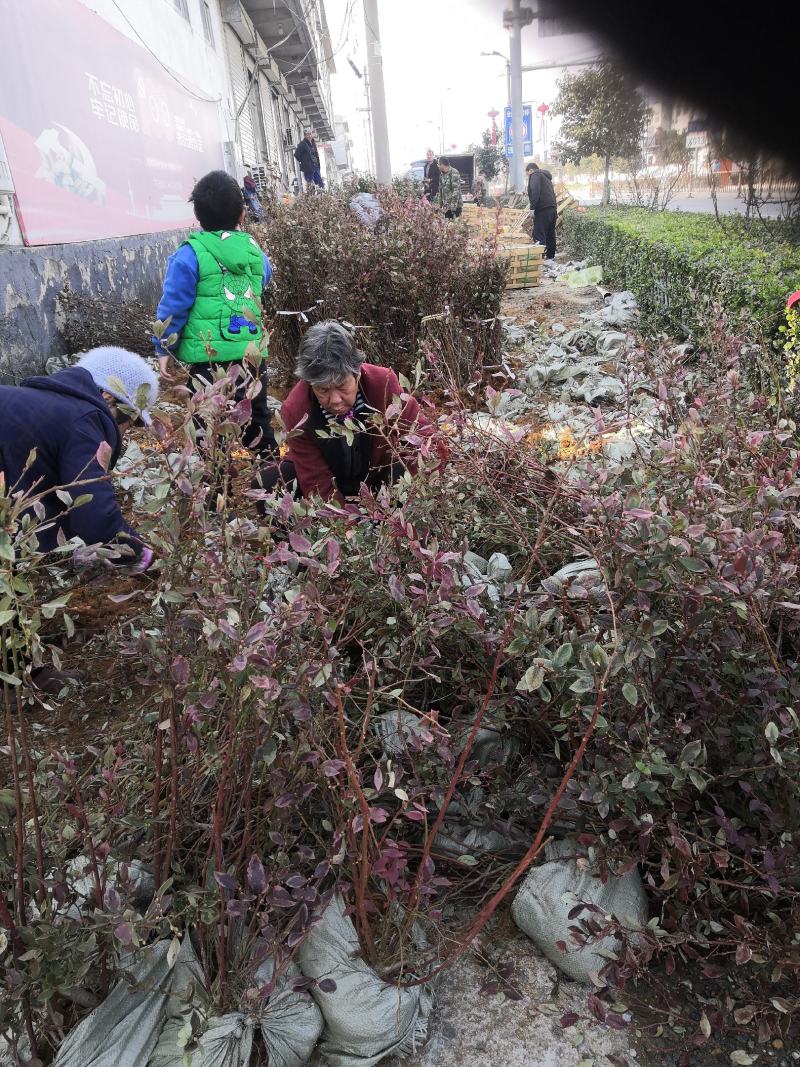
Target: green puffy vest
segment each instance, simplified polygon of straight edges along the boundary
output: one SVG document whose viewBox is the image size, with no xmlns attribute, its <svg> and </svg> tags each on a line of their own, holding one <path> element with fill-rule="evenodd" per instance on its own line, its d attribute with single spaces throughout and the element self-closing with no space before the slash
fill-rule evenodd
<svg viewBox="0 0 800 1067">
<path fill-rule="evenodd" d="M 261 300 L 264 267 L 262 251 L 252 237 L 243 231 L 227 231 L 200 231 L 191 235 L 187 241 L 196 253 L 199 268 L 196 298 L 179 341 L 176 354 L 181 361 L 188 363 L 208 363 L 210 346 L 213 363 L 243 359 L 249 344 L 260 344 L 263 332 L 261 316 Z"/>
</svg>

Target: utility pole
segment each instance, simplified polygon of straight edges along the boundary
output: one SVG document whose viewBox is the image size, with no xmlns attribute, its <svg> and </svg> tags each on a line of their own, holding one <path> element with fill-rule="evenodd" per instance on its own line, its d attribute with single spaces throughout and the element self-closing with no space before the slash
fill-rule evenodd
<svg viewBox="0 0 800 1067">
<path fill-rule="evenodd" d="M 364 81 L 365 95 L 365 107 L 356 110 L 364 114 L 363 122 L 365 134 L 365 140 L 367 152 L 367 165 L 370 173 L 374 174 L 375 169 L 372 151 L 374 142 L 372 125 L 368 74 L 366 68 L 363 73 L 349 56 L 347 61 L 355 74 L 359 79 Z"/>
<path fill-rule="evenodd" d="M 380 35 L 377 0 L 363 0 L 363 5 L 366 35 L 370 101 L 376 178 L 379 184 L 390 185 L 392 175 L 390 158 Z"/>
<path fill-rule="evenodd" d="M 524 192 L 524 137 L 522 111 L 522 87 L 521 28 L 533 21 L 533 13 L 530 8 L 523 8 L 520 0 L 512 0 L 513 8 L 503 12 L 503 25 L 510 33 L 511 100 L 512 114 L 512 174 L 514 191 L 518 193 Z"/>
</svg>

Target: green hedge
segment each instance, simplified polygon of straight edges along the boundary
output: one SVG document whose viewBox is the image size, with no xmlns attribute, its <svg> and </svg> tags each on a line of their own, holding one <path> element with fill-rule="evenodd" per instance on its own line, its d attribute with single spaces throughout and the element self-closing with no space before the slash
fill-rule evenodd
<svg viewBox="0 0 800 1067">
<path fill-rule="evenodd" d="M 635 208 L 614 208 L 603 213 L 598 209 L 566 212 L 563 222 L 565 240 L 575 256 L 592 258 L 602 264 L 608 284 L 635 292 L 648 326 L 668 330 L 671 334 L 706 338 L 715 319 L 714 304 L 721 304 L 736 329 L 743 327 L 756 338 L 763 336 L 777 347 L 787 295 L 800 287 L 800 230 L 797 225 L 776 221 L 765 222 L 728 216 L 719 223 L 713 215 L 676 212 L 655 213 Z"/>
</svg>

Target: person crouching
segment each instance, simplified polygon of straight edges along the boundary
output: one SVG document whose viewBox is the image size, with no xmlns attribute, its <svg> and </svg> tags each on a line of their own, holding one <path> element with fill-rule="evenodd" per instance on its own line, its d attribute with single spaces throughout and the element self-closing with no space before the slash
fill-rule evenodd
<svg viewBox="0 0 800 1067">
<path fill-rule="evenodd" d="M 375 413 L 384 414 L 402 390 L 393 370 L 366 362 L 351 333 L 338 321 L 330 320 L 311 326 L 302 339 L 297 358 L 296 376 L 300 379 L 282 403 L 281 416 L 287 432 L 299 426 L 303 432 L 288 439 L 288 458 L 263 468 L 253 487 L 270 491 L 280 485 L 296 484 L 298 494 L 304 497 L 316 496 L 343 504 L 347 497 L 357 496 L 363 484 L 374 490 L 394 481 L 407 469 L 416 472 L 417 456 L 405 446 L 401 447 L 397 429 L 388 435 L 369 418 Z M 395 426 L 425 438 L 435 432 L 431 423 L 421 414 L 418 402 L 412 397 L 406 397 Z"/>
</svg>

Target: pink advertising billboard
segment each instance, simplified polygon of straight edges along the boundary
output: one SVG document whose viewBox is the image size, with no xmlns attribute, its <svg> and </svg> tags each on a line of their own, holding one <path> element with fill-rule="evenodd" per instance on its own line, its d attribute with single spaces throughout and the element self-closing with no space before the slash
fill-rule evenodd
<svg viewBox="0 0 800 1067">
<path fill-rule="evenodd" d="M 0 128 L 16 190 L 21 226 L 26 244 L 60 243 L 165 230 L 190 225 L 194 216 L 187 198 L 196 179 L 223 164 L 217 103 L 180 78 L 181 85 L 149 51 L 123 35 L 77 0 L 2 0 L 5 46 L 0 64 Z"/>
</svg>

